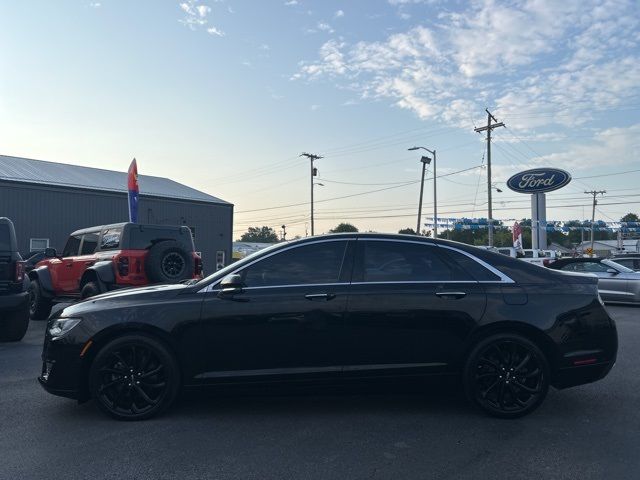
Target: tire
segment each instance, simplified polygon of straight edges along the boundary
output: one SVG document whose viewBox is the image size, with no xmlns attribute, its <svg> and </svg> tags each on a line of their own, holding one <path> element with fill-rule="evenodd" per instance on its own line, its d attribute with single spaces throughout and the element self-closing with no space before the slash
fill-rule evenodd
<svg viewBox="0 0 640 480">
<path fill-rule="evenodd" d="M 177 395 L 180 387 L 180 374 L 176 360 L 169 350 L 159 341 L 149 336 L 141 334 L 128 334 L 112 341 L 103 347 L 97 354 L 90 368 L 89 375 L 89 384 L 91 395 L 102 411 L 116 419 L 127 421 L 145 420 L 160 414 L 170 407 Z"/>
<path fill-rule="evenodd" d="M 473 348 L 466 361 L 463 374 L 464 391 L 469 400 L 490 415 L 502 418 L 518 418 L 533 412 L 544 400 L 548 391 L 550 378 L 548 362 L 544 354 L 537 345 L 521 335 L 504 333 L 491 336 L 482 340 Z"/>
<path fill-rule="evenodd" d="M 176 283 L 193 277 L 195 268 L 193 256 L 189 253 L 189 249 L 179 242 L 172 240 L 168 240 L 159 242 L 152 246 L 146 259 L 145 264 L 146 273 L 149 280 L 153 283 Z"/>
<path fill-rule="evenodd" d="M 38 281 L 34 279 L 30 281 L 29 290 L 29 308 L 30 318 L 34 320 L 46 320 L 50 315 L 52 307 L 52 302 L 44 297 L 42 294 L 42 289 Z"/>
<path fill-rule="evenodd" d="M 17 310 L 6 312 L 0 312 L 4 318 L 2 322 L 0 322 L 0 341 L 5 342 L 16 342 L 22 340 L 22 339 L 26 333 L 29 323 L 29 302 L 24 302 L 24 305 Z"/>
<path fill-rule="evenodd" d="M 81 299 L 86 299 L 96 295 L 98 295 L 101 293 L 100 288 L 97 282 L 92 282 L 92 281 L 86 283 L 81 290 Z"/>
</svg>

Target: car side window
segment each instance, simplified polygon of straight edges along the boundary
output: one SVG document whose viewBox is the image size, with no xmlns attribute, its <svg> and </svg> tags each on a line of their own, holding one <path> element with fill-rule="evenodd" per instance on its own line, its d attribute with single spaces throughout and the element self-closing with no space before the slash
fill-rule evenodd
<svg viewBox="0 0 640 480">
<path fill-rule="evenodd" d="M 98 242 L 99 232 L 90 232 L 92 233 L 87 233 L 83 235 L 83 241 L 81 249 L 81 255 L 87 255 L 92 254 L 95 252 Z"/>
<path fill-rule="evenodd" d="M 241 272 L 244 284 L 248 287 L 256 287 L 315 284 L 338 283 L 348 241 L 331 241 L 302 245 L 276 254 L 259 261 L 247 267 Z"/>
<path fill-rule="evenodd" d="M 628 268 L 629 268 L 633 269 L 634 267 L 633 260 L 629 259 L 614 259 L 615 262 Z"/>
<path fill-rule="evenodd" d="M 358 279 L 364 282 L 402 282 L 425 281 L 471 281 L 475 280 L 458 265 L 436 251 L 437 247 L 407 242 L 381 241 L 363 241 L 362 246 L 363 251 L 362 262 L 362 268 Z"/>
<path fill-rule="evenodd" d="M 580 272 L 584 271 L 584 265 L 581 263 L 569 263 L 561 268 L 561 270 L 568 271 Z"/>
<path fill-rule="evenodd" d="M 590 262 L 585 262 L 583 263 L 584 269 L 582 269 L 586 272 L 605 272 L 610 268 L 612 268 L 600 263 Z"/>
<path fill-rule="evenodd" d="M 80 235 L 73 235 L 69 237 L 63 250 L 62 257 L 69 257 L 78 255 L 79 250 L 82 236 Z"/>
<path fill-rule="evenodd" d="M 442 253 L 459 265 L 477 281 L 501 281 L 500 277 L 473 259 L 466 255 L 455 250 L 445 249 Z"/>
</svg>

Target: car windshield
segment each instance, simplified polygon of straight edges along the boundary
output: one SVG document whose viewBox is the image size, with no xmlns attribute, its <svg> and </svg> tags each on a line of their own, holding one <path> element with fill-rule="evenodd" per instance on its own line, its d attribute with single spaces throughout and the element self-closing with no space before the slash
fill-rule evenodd
<svg viewBox="0 0 640 480">
<path fill-rule="evenodd" d="M 606 259 L 601 262 L 602 263 L 615 269 L 623 273 L 634 273 L 634 270 L 633 270 L 611 260 Z"/>
</svg>

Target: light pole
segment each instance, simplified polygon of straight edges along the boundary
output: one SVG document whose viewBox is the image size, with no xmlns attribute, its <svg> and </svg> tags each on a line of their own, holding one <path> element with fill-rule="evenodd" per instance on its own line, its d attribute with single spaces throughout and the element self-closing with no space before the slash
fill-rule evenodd
<svg viewBox="0 0 640 480">
<path fill-rule="evenodd" d="M 299 156 L 303 156 L 309 158 L 310 162 L 310 198 L 311 232 L 311 236 L 314 236 L 314 177 L 317 176 L 317 170 L 314 166 L 313 162 L 324 157 L 317 155 L 304 152 Z"/>
<path fill-rule="evenodd" d="M 438 221 L 437 216 L 437 197 L 436 174 L 436 149 L 432 150 L 422 147 L 415 146 L 408 149 L 410 151 L 414 151 L 420 149 L 422 149 L 433 155 L 433 170 L 434 192 L 434 224 L 433 237 L 436 238 L 437 236 Z M 425 169 L 427 164 L 431 163 L 431 158 L 422 156 L 421 161 L 423 165 L 421 185 L 419 206 L 418 213 L 418 224 L 416 232 L 418 235 L 420 231 L 422 203 Z"/>
</svg>

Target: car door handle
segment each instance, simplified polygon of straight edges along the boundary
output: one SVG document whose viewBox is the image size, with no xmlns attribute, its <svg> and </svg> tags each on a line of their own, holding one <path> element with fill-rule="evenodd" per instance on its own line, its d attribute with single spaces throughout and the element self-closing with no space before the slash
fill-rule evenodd
<svg viewBox="0 0 640 480">
<path fill-rule="evenodd" d="M 305 298 L 309 300 L 324 300 L 328 301 L 333 299 L 337 296 L 336 295 L 331 293 L 323 293 L 321 294 L 307 294 L 306 293 Z"/>
<path fill-rule="evenodd" d="M 459 299 L 463 298 L 467 295 L 465 292 L 453 291 L 446 291 L 442 292 L 436 292 L 435 295 L 441 298 L 450 299 Z"/>
</svg>

